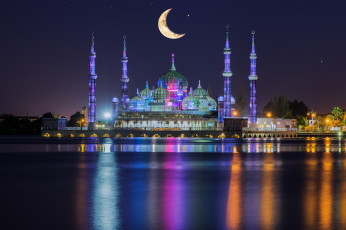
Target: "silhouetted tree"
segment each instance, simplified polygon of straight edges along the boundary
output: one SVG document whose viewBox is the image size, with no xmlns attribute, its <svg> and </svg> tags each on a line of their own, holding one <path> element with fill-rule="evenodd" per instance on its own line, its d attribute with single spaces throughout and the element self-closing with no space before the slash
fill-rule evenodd
<svg viewBox="0 0 346 230">
<path fill-rule="evenodd" d="M 286 118 L 290 118 L 292 117 L 291 112 L 289 108 L 289 102 L 285 96 L 278 96 L 280 97 L 275 97 L 272 99 L 265 105 L 263 110 L 264 114 L 268 113 L 269 112 L 274 116 L 272 117 Z"/>
<path fill-rule="evenodd" d="M 292 114 L 293 119 L 294 118 L 298 118 L 298 116 L 304 116 L 304 118 L 309 111 L 308 107 L 303 103 L 305 102 L 294 100 L 289 102 L 289 108 Z"/>
<path fill-rule="evenodd" d="M 71 116 L 69 122 L 68 120 L 67 126 L 72 127 L 76 127 L 80 126 L 80 122 L 83 118 L 84 120 L 84 114 L 79 113 L 81 112 L 77 112 Z"/>
</svg>

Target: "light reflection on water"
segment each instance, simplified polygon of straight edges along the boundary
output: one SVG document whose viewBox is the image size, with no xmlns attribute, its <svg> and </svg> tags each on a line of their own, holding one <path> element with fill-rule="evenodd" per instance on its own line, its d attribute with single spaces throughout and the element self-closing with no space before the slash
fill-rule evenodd
<svg viewBox="0 0 346 230">
<path fill-rule="evenodd" d="M 120 140 L 105 138 L 97 142 L 85 141 L 77 144 L 61 143 L 28 146 L 28 154 L 35 149 L 40 152 L 39 146 L 48 152 L 71 153 L 60 156 L 76 156 L 75 165 L 69 164 L 66 172 L 73 171 L 69 178 L 74 178 L 73 188 L 65 187 L 73 192 L 70 198 L 73 202 L 73 229 L 230 229 L 302 229 L 346 229 L 346 164 L 346 142 L 340 139 L 278 140 L 261 140 L 217 141 L 169 139 L 142 139 Z M 23 151 L 24 147 L 0 146 L 0 152 L 4 152 L 7 147 L 15 151 Z M 49 161 L 49 168 L 54 163 L 58 169 L 64 171 L 64 165 L 59 162 Z M 45 216 L 43 212 L 34 214 Z M 42 186 L 47 186 L 45 181 Z"/>
</svg>

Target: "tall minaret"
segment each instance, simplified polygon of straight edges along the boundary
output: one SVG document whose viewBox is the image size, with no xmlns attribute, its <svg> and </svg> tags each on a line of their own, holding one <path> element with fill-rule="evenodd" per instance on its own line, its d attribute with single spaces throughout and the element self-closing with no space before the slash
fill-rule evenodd
<svg viewBox="0 0 346 230">
<path fill-rule="evenodd" d="M 124 43 L 122 62 L 122 70 L 121 87 L 121 100 L 122 106 L 124 109 L 128 109 L 129 107 L 127 98 L 129 98 L 128 95 L 127 84 L 129 81 L 129 79 L 127 75 L 127 65 L 128 59 L 126 55 L 126 36 L 123 36 L 124 40 L 123 45 Z"/>
<path fill-rule="evenodd" d="M 94 47 L 94 34 L 92 34 L 92 43 L 91 47 L 90 64 L 89 86 L 89 95 L 88 114 L 88 129 L 91 130 L 95 130 L 96 128 L 96 82 L 97 76 L 95 70 L 95 65 L 96 53 Z"/>
<path fill-rule="evenodd" d="M 255 31 L 252 31 L 252 50 L 250 54 L 250 59 L 251 63 L 250 68 L 250 73 L 249 77 L 250 83 L 250 101 L 249 108 L 250 114 L 250 118 L 249 122 L 251 126 L 251 124 L 256 124 L 257 120 L 257 113 L 256 106 L 257 108 L 256 101 L 256 82 L 258 78 L 258 77 L 256 74 L 256 62 L 257 56 L 255 52 L 255 44 L 254 40 L 255 40 L 254 34 L 255 36 Z"/>
<path fill-rule="evenodd" d="M 229 40 L 228 36 L 229 32 L 228 30 L 229 26 L 228 24 L 226 27 L 226 44 L 224 49 L 225 61 L 224 59 L 225 64 L 225 68 L 223 73 L 224 79 L 224 116 L 225 118 L 230 117 L 232 116 L 231 109 L 231 77 L 232 75 L 230 63 L 230 58 L 231 50 L 229 44 Z"/>
</svg>

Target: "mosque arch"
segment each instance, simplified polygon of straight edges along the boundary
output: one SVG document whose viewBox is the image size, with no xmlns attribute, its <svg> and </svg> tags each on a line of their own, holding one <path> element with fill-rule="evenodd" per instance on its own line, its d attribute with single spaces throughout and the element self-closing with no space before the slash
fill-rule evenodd
<svg viewBox="0 0 346 230">
<path fill-rule="evenodd" d="M 110 137 L 110 135 L 106 133 L 107 134 L 105 134 L 101 137 Z"/>
<path fill-rule="evenodd" d="M 182 133 L 182 134 L 178 136 L 182 138 L 186 137 L 185 134 Z"/>
<path fill-rule="evenodd" d="M 50 137 L 50 134 L 48 133 L 46 133 L 42 136 L 45 137 Z"/>
<path fill-rule="evenodd" d="M 145 134 L 142 134 L 141 137 L 149 137 Z"/>
<path fill-rule="evenodd" d="M 89 137 L 98 137 L 96 133 L 94 133 Z"/>
<path fill-rule="evenodd" d="M 67 137 L 73 138 L 74 136 L 75 135 L 71 133 L 67 135 L 69 136 Z"/>
<path fill-rule="evenodd" d="M 167 134 L 166 137 L 173 137 L 173 135 L 169 134 Z"/>
<path fill-rule="evenodd" d="M 60 137 L 58 138 L 62 137 L 61 133 L 58 133 L 54 136 L 56 137 Z"/>
<path fill-rule="evenodd" d="M 155 134 L 151 137 L 156 137 L 154 138 L 159 137 L 161 136 L 159 134 Z"/>
<path fill-rule="evenodd" d="M 81 137 L 85 137 L 85 135 L 86 134 L 82 133 L 78 136 Z"/>
<path fill-rule="evenodd" d="M 114 136 L 118 138 L 122 137 L 122 135 L 118 133 L 119 134 L 117 134 Z"/>
<path fill-rule="evenodd" d="M 132 138 L 135 136 L 131 133 L 132 134 L 127 135 L 127 137 Z"/>
</svg>

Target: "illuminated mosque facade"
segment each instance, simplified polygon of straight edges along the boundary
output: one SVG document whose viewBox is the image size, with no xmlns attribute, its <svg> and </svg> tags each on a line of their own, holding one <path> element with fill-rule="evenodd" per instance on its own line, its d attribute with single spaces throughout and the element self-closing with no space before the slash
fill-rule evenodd
<svg viewBox="0 0 346 230">
<path fill-rule="evenodd" d="M 217 101 L 210 96 L 207 90 L 203 89 L 202 84 L 199 80 L 195 90 L 191 85 L 186 77 L 181 73 L 177 71 L 175 64 L 175 57 L 172 53 L 171 68 L 159 78 L 156 87 L 149 88 L 148 80 L 143 90 L 137 89 L 136 96 L 132 98 L 129 97 L 128 90 L 130 80 L 127 74 L 127 68 L 128 58 L 126 54 L 126 37 L 124 36 L 122 63 L 121 92 L 121 96 L 120 101 L 116 96 L 112 100 L 112 116 L 114 123 L 114 128 L 144 128 L 147 130 L 163 129 L 196 130 L 209 130 L 223 128 L 224 118 L 233 118 L 235 109 L 235 100 L 231 94 L 231 63 L 230 59 L 231 53 L 227 26 L 226 35 L 226 42 L 224 50 L 224 60 L 225 68 L 223 73 L 224 87 L 224 92 L 222 96 L 218 97 Z M 89 92 L 88 127 L 91 130 L 96 129 L 96 82 L 95 63 L 96 53 L 94 47 L 94 37 L 92 37 L 92 43 L 90 59 Z M 256 56 L 254 46 L 254 33 L 252 34 L 251 71 L 249 78 L 251 91 L 250 100 L 250 117 L 249 122 L 256 123 L 256 95 L 255 84 L 257 79 L 256 72 Z"/>
</svg>

